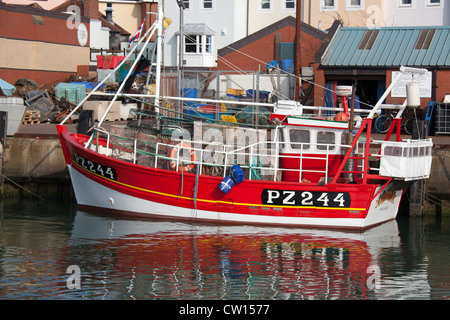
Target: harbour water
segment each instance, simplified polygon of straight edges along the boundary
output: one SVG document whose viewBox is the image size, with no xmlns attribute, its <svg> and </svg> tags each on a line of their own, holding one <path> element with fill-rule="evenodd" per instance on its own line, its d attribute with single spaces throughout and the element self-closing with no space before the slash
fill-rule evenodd
<svg viewBox="0 0 450 320">
<path fill-rule="evenodd" d="M 36 201 L 29 199 L 2 199 L 0 217 L 0 299 L 32 300 L 37 299 L 136 300 L 197 300 L 303 300 L 422 299 L 441 300 L 450 298 L 450 218 L 443 216 L 440 220 L 431 215 L 420 219 L 401 216 L 396 220 L 361 233 L 304 229 L 206 225 L 166 221 L 140 220 L 88 213 L 78 211 L 73 203 L 58 201 Z"/>
</svg>

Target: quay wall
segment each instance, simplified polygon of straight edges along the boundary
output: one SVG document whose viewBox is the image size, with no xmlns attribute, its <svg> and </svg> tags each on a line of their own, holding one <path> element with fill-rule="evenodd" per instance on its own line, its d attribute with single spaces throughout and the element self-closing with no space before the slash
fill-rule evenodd
<svg viewBox="0 0 450 320">
<path fill-rule="evenodd" d="M 67 167 L 66 167 L 59 139 L 55 138 L 21 138 L 16 137 L 7 139 L 8 146 L 5 150 L 5 162 L 3 172 L 5 177 L 4 182 L 3 191 L 6 196 L 11 195 L 32 195 L 28 190 L 44 198 L 73 198 L 72 189 Z M 437 146 L 433 149 L 433 158 L 431 174 L 429 179 L 425 180 L 425 192 L 443 200 L 450 200 L 450 148 Z"/>
<path fill-rule="evenodd" d="M 59 139 L 52 138 L 48 139 L 38 138 L 9 138 L 8 136 L 4 156 L 4 162 L 3 173 L 4 177 L 3 192 L 4 196 L 32 196 L 35 194 L 43 198 L 73 198 L 69 173 L 64 161 L 62 150 Z"/>
</svg>

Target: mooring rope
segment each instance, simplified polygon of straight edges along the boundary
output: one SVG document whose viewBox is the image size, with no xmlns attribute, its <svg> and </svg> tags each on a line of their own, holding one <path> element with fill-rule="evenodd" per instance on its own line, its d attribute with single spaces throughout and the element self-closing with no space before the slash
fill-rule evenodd
<svg viewBox="0 0 450 320">
<path fill-rule="evenodd" d="M 4 177 L 5 178 L 17 186 L 21 188 L 26 191 L 27 191 L 41 200 L 45 200 L 43 198 L 34 193 L 28 189 L 20 185 L 11 179 L 7 177 L 3 174 L 1 174 L 3 178 Z"/>
</svg>

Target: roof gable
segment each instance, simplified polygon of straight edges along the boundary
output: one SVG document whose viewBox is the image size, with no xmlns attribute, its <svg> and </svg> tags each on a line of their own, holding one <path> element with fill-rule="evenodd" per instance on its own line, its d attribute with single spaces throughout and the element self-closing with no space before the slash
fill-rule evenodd
<svg viewBox="0 0 450 320">
<path fill-rule="evenodd" d="M 450 66 L 450 27 L 446 26 L 438 26 L 434 27 L 384 27 L 379 29 L 357 28 L 340 28 L 331 42 L 326 52 L 322 57 L 321 64 L 325 67 L 398 67 L 402 65 L 413 66 L 422 66 L 445 67 Z"/>
<path fill-rule="evenodd" d="M 276 22 L 254 33 L 223 48 L 217 51 L 219 56 L 224 56 L 233 51 L 238 50 L 260 39 L 281 29 L 287 26 L 291 26 L 296 27 L 296 19 L 291 16 L 287 17 Z M 302 22 L 301 25 L 301 31 L 309 34 L 321 40 L 325 39 L 328 34 L 307 24 Z"/>
</svg>

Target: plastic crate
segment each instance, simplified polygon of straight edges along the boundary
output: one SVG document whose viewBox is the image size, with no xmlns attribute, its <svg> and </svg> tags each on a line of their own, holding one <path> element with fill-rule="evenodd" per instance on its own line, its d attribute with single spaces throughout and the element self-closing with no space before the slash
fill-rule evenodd
<svg viewBox="0 0 450 320">
<path fill-rule="evenodd" d="M 227 96 L 239 98 L 241 97 L 245 97 L 246 95 L 245 90 L 241 89 L 234 89 L 231 88 L 227 89 Z"/>
<path fill-rule="evenodd" d="M 435 108 L 436 108 L 435 119 L 435 134 L 450 134 L 450 103 L 436 103 Z"/>
<path fill-rule="evenodd" d="M 59 83 L 55 88 L 55 94 L 58 100 L 62 98 L 64 98 L 68 101 L 72 103 L 76 104 L 82 100 L 86 95 L 86 88 L 84 84 L 70 83 Z"/>
<path fill-rule="evenodd" d="M 109 55 L 105 56 L 101 55 L 97 55 L 97 69 L 115 69 L 120 62 L 125 59 L 125 56 Z"/>
</svg>

